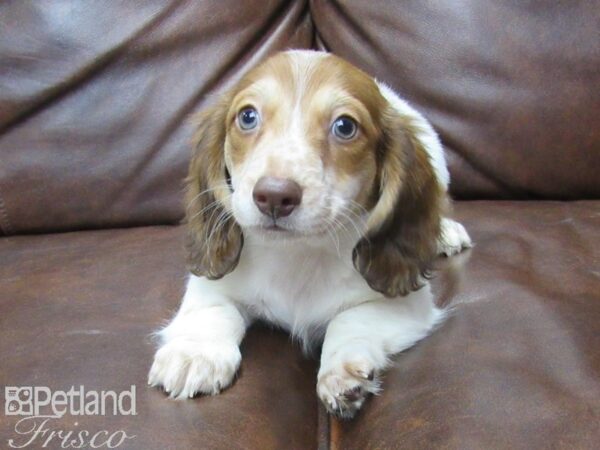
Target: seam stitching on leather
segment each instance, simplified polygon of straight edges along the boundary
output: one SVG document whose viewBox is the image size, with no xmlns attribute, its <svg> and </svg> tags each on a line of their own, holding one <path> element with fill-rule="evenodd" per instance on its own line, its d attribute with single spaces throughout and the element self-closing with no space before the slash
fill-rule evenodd
<svg viewBox="0 0 600 450">
<path fill-rule="evenodd" d="M 0 228 L 6 236 L 14 233 L 14 231 L 11 224 L 5 204 L 1 194 L 0 195 Z"/>
</svg>

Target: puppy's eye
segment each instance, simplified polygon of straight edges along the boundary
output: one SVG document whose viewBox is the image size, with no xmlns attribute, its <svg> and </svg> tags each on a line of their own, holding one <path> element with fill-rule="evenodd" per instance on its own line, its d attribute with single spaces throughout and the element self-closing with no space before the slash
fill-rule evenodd
<svg viewBox="0 0 600 450">
<path fill-rule="evenodd" d="M 352 118 L 345 116 L 341 116 L 334 121 L 332 125 L 332 131 L 335 136 L 343 140 L 350 140 L 356 135 L 358 127 L 356 123 Z"/>
<path fill-rule="evenodd" d="M 255 108 L 251 107 L 246 107 L 239 112 L 238 117 L 238 124 L 241 129 L 246 131 L 251 130 L 257 127 L 259 120 L 259 115 Z"/>
</svg>

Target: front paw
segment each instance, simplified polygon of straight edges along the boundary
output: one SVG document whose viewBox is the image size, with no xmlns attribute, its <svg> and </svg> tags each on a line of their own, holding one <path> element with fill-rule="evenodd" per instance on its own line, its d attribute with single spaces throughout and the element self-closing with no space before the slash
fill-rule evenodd
<svg viewBox="0 0 600 450">
<path fill-rule="evenodd" d="M 153 364 L 149 373 L 148 384 L 154 386 L 161 386 L 173 398 L 192 398 L 198 393 L 215 395 L 231 384 L 241 361 L 241 356 L 238 346 L 233 343 L 219 343 L 211 341 L 197 341 L 181 339 L 175 339 L 163 345 L 156 353 Z"/>
<path fill-rule="evenodd" d="M 442 218 L 440 235 L 437 242 L 437 251 L 439 255 L 445 256 L 449 257 L 459 253 L 463 250 L 474 246 L 468 234 L 463 225 L 453 220 L 446 218 Z"/>
<path fill-rule="evenodd" d="M 380 384 L 375 370 L 368 361 L 359 358 L 346 360 L 337 364 L 329 370 L 321 370 L 317 382 L 317 394 L 329 412 L 343 419 L 351 419 L 362 406 L 368 395 L 378 393 Z"/>
</svg>

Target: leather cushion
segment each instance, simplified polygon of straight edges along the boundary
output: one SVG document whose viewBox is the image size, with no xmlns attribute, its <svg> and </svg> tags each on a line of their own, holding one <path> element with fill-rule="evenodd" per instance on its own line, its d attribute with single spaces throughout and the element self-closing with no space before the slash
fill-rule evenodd
<svg viewBox="0 0 600 450">
<path fill-rule="evenodd" d="M 385 374 L 382 395 L 369 399 L 355 421 L 340 423 L 324 415 L 315 396 L 317 361 L 306 359 L 285 334 L 261 328 L 251 330 L 243 343 L 242 371 L 234 386 L 219 396 L 174 403 L 144 384 L 154 348 L 149 335 L 176 311 L 184 289 L 182 228 L 159 227 L 0 238 L 0 253 L 0 275 L 0 385 L 46 385 L 58 390 L 82 384 L 89 389 L 124 389 L 137 385 L 138 417 L 77 418 L 85 429 L 123 429 L 137 436 L 127 448 L 153 449 L 176 448 L 314 448 L 319 438 L 320 448 L 368 449 L 383 448 L 593 448 L 600 439 L 600 357 L 600 280 L 598 273 L 600 202 L 459 202 L 455 214 L 465 225 L 476 243 L 473 250 L 441 262 L 432 284 L 441 304 L 454 306 L 454 313 L 432 336 L 395 358 L 395 366 Z M 0 440 L 13 437 L 14 418 L 0 414 Z M 62 426 L 71 426 L 74 418 L 65 416 Z"/>
<path fill-rule="evenodd" d="M 136 3 L 94 0 L 72 2 L 24 0 L 0 3 L 0 231 L 5 234 L 151 224 L 176 223 L 182 216 L 181 189 L 191 152 L 189 142 L 192 131 L 189 115 L 201 109 L 213 94 L 227 88 L 245 70 L 273 52 L 289 47 L 309 47 L 313 41 L 311 23 L 304 2 L 269 1 L 175 0 Z"/>
<path fill-rule="evenodd" d="M 0 260 L 12 262 L 0 266 L 0 386 L 47 386 L 54 390 L 66 390 L 83 385 L 86 390 L 113 390 L 120 392 L 136 385 L 136 416 L 64 416 L 49 423 L 49 429 L 87 430 L 92 434 L 102 430 L 122 430 L 135 437 L 119 448 L 135 449 L 242 448 L 312 448 L 316 447 L 317 401 L 315 393 L 316 363 L 302 355 L 300 349 L 283 333 L 256 326 L 247 335 L 241 349 L 243 357 L 240 375 L 233 387 L 216 396 L 184 401 L 169 400 L 162 392 L 145 384 L 155 348 L 151 333 L 163 326 L 178 308 L 184 288 L 185 276 L 181 227 L 144 228 L 0 238 Z M 18 436 L 13 429 L 20 416 L 5 416 L 2 409 L 0 416 L 0 440 L 5 444 L 8 438 L 22 444 L 30 435 Z M 57 440 L 47 448 L 61 448 Z M 42 448 L 40 439 L 31 448 Z"/>
</svg>

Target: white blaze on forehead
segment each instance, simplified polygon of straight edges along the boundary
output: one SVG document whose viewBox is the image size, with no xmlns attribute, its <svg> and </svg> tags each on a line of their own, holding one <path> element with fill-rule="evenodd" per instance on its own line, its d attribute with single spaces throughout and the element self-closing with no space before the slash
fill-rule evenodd
<svg viewBox="0 0 600 450">
<path fill-rule="evenodd" d="M 293 50 L 285 52 L 289 57 L 290 66 L 294 89 L 294 93 L 281 93 L 292 98 L 293 103 L 291 108 L 282 108 L 286 115 L 283 119 L 284 127 L 277 141 L 279 145 L 274 146 L 268 151 L 273 160 L 278 160 L 287 167 L 281 168 L 292 178 L 299 182 L 306 177 L 304 172 L 314 165 L 314 149 L 311 148 L 307 138 L 308 133 L 307 127 L 307 112 L 303 111 L 304 99 L 307 93 L 307 88 L 312 74 L 316 67 L 315 63 L 325 57 L 328 53 L 306 50 Z"/>
<path fill-rule="evenodd" d="M 331 56 L 328 53 L 324 52 L 309 50 L 292 50 L 285 52 L 288 55 L 292 71 L 292 75 L 296 89 L 295 90 L 295 101 L 299 104 L 306 93 L 307 86 L 314 71 L 317 67 L 317 63 L 321 62 L 326 58 Z"/>
</svg>

